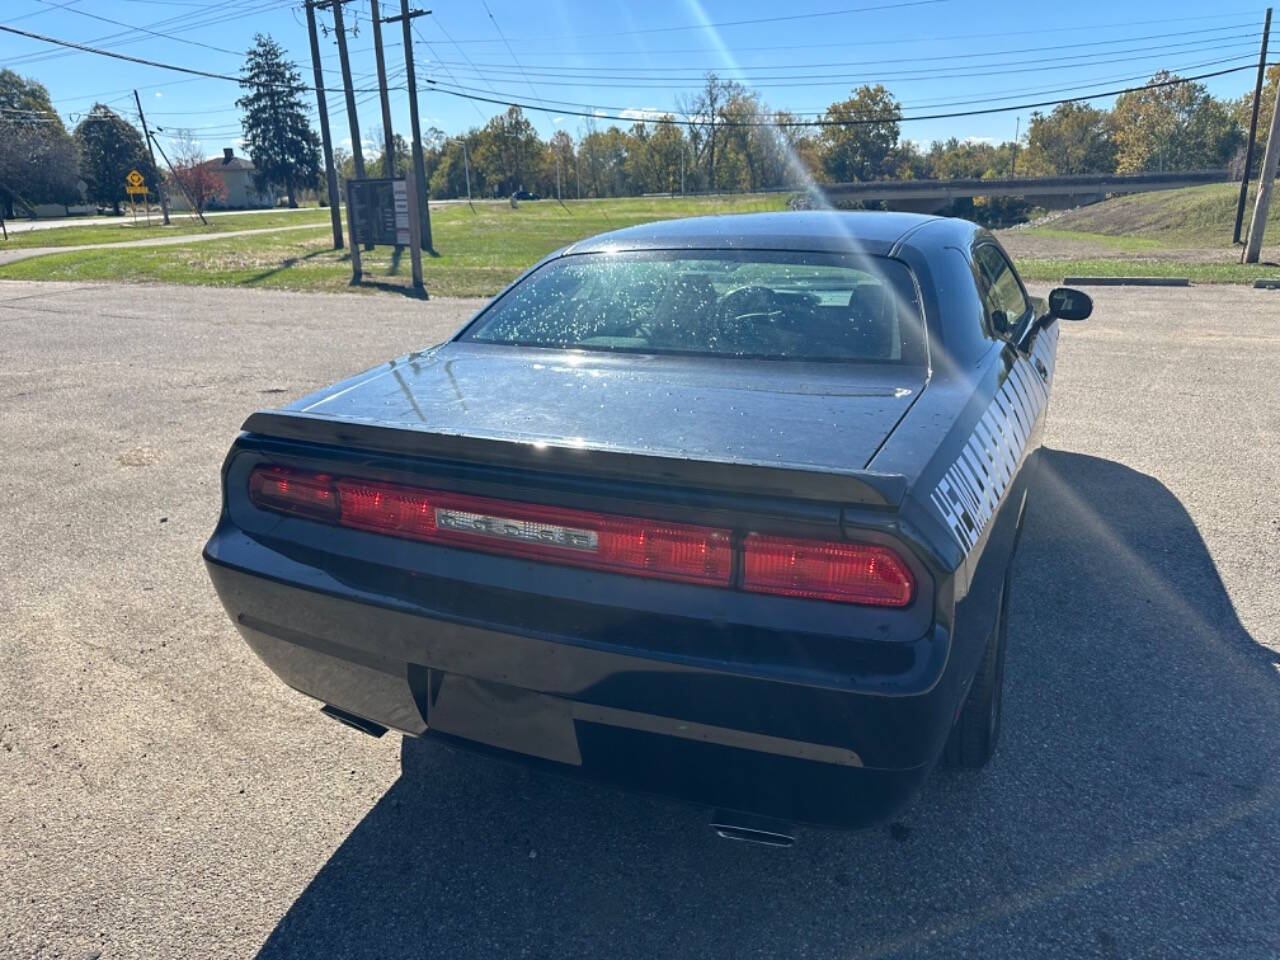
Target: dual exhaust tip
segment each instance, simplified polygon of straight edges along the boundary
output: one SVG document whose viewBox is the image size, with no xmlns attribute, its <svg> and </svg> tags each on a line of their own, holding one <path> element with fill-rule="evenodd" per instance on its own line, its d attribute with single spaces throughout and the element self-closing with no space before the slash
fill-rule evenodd
<svg viewBox="0 0 1280 960">
<path fill-rule="evenodd" d="M 711 826 L 716 835 L 724 839 L 782 848 L 791 847 L 795 841 L 793 827 L 786 822 L 766 817 L 725 810 L 715 810 L 711 820 Z M 387 732 L 387 728 L 372 721 L 336 707 L 326 704 L 321 708 L 321 712 L 345 725 L 375 738 L 379 738 Z"/>
</svg>

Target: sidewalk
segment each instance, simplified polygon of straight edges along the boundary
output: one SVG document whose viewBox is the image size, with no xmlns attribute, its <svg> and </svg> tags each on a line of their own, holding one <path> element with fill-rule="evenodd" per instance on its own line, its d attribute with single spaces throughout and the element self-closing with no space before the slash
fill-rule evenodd
<svg viewBox="0 0 1280 960">
<path fill-rule="evenodd" d="M 326 222 L 282 227 L 271 227 L 215 233 L 191 234 L 133 240 L 120 242 L 49 247 L 39 247 L 9 250 L 0 249 L 0 266 L 39 256 L 90 250 L 177 245 L 260 234 L 302 230 L 330 230 L 330 224 Z"/>
</svg>

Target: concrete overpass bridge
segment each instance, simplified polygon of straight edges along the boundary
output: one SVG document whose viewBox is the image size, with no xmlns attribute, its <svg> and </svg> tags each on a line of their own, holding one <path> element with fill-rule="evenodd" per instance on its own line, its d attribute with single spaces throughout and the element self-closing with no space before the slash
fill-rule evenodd
<svg viewBox="0 0 1280 960">
<path fill-rule="evenodd" d="M 1156 191 L 1230 181 L 1229 171 L 1224 169 L 1160 173 L 1075 175 L 1040 177 L 969 178 L 944 180 L 906 180 L 841 183 L 820 185 L 828 201 L 836 204 L 853 201 L 883 201 L 894 208 L 927 212 L 943 208 L 956 199 L 978 197 L 1003 197 L 1044 198 L 1046 206 L 1073 205 L 1102 199 L 1108 195 Z"/>
</svg>

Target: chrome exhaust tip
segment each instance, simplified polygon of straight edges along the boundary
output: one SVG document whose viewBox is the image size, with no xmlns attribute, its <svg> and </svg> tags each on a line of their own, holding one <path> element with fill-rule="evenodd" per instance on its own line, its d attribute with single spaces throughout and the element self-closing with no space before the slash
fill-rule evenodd
<svg viewBox="0 0 1280 960">
<path fill-rule="evenodd" d="M 790 847 L 795 843 L 794 829 L 791 824 L 775 819 L 730 811 L 718 810 L 712 816 L 711 826 L 716 835 L 724 839 L 782 848 Z"/>
<path fill-rule="evenodd" d="M 321 707 L 322 713 L 345 725 L 375 738 L 380 738 L 387 732 L 387 728 L 377 723 L 327 704 Z"/>
</svg>

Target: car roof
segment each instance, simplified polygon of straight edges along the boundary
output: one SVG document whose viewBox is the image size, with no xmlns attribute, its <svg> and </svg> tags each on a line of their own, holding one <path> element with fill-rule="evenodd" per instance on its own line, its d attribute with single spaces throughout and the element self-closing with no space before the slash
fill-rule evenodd
<svg viewBox="0 0 1280 960">
<path fill-rule="evenodd" d="M 683 249 L 733 249 L 800 250 L 830 252 L 859 252 L 875 255 L 887 254 L 904 237 L 914 229 L 942 218 L 913 213 L 891 212 L 818 210 L 708 216 L 658 221 L 615 230 L 583 240 L 565 249 L 563 255 L 623 250 Z"/>
</svg>

